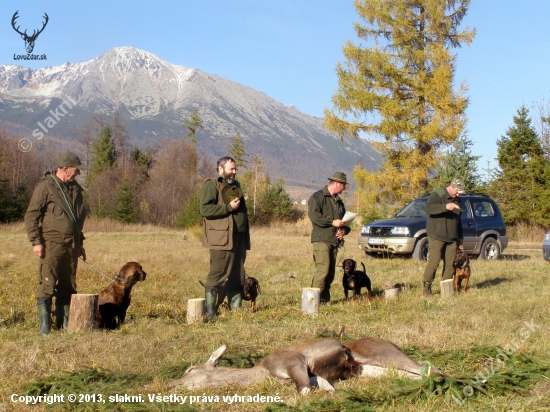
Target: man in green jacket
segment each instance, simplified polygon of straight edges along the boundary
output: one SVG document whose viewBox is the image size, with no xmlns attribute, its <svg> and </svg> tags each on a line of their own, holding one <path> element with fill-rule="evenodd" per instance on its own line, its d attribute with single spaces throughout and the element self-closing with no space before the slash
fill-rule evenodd
<svg viewBox="0 0 550 412">
<path fill-rule="evenodd" d="M 424 296 L 428 296 L 432 295 L 431 286 L 440 261 L 442 258 L 444 263 L 443 270 L 443 280 L 453 279 L 454 269 L 452 265 L 456 254 L 457 245 L 461 245 L 463 241 L 463 236 L 461 220 L 461 213 L 459 195 L 465 193 L 465 187 L 464 182 L 460 179 L 454 178 L 448 186 L 432 192 L 427 201 L 426 206 L 427 221 L 426 226 L 429 244 L 429 251 L 428 262 L 424 272 L 423 280 L 424 290 L 423 289 Z"/>
<path fill-rule="evenodd" d="M 24 218 L 29 241 L 33 244 L 33 254 L 40 258 L 39 265 L 38 285 L 36 295 L 40 323 L 39 334 L 49 334 L 51 327 L 51 313 L 52 297 L 56 296 L 56 322 L 58 328 L 67 328 L 71 295 L 76 293 L 76 274 L 78 257 L 82 256 L 86 259 L 83 244 L 84 237 L 82 231 L 86 214 L 82 196 L 82 187 L 74 180 L 80 173 L 81 161 L 74 153 L 66 152 L 57 159 L 57 171 L 46 173 L 36 186 Z"/>
<path fill-rule="evenodd" d="M 203 217 L 202 245 L 210 249 L 210 269 L 205 284 L 205 291 L 206 307 L 208 315 L 212 320 L 216 315 L 217 307 L 222 303 L 226 293 L 231 309 L 240 309 L 242 304 L 242 292 L 245 276 L 244 266 L 246 258 L 246 251 L 250 249 L 250 240 L 248 216 L 246 204 L 239 183 L 235 178 L 236 174 L 236 165 L 234 159 L 230 157 L 222 157 L 217 163 L 218 174 L 215 178 L 207 180 L 203 185 L 200 192 L 200 213 Z"/>
<path fill-rule="evenodd" d="M 344 243 L 344 236 L 348 234 L 350 230 L 342 219 L 346 211 L 342 200 L 338 195 L 345 189 L 347 182 L 346 174 L 337 171 L 329 180 L 329 184 L 322 189 L 314 193 L 308 200 L 308 215 L 313 225 L 311 239 L 313 246 L 313 257 L 315 265 L 315 270 L 312 282 L 312 287 L 321 289 L 320 297 L 322 303 L 330 303 L 330 287 L 335 277 L 336 261 L 339 246 Z"/>
</svg>

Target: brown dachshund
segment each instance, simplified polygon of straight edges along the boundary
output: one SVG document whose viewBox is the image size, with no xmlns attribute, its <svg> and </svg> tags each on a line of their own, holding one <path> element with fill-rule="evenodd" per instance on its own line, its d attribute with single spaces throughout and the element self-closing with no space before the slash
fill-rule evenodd
<svg viewBox="0 0 550 412">
<path fill-rule="evenodd" d="M 257 297 L 260 292 L 260 287 L 259 283 L 257 279 L 253 277 L 247 277 L 244 282 L 243 289 L 243 299 L 251 302 L 251 310 L 254 311 L 255 309 L 255 302 Z"/>
<path fill-rule="evenodd" d="M 453 266 L 455 269 L 454 286 L 454 290 L 457 294 L 461 285 L 463 278 L 464 280 L 463 292 L 465 293 L 467 289 L 468 284 L 471 273 L 469 261 L 469 258 L 462 245 L 459 246 L 457 251 L 453 262 Z"/>
<path fill-rule="evenodd" d="M 146 274 L 139 263 L 135 262 L 127 262 L 120 270 L 113 283 L 108 286 L 99 293 L 98 301 L 97 322 L 99 328 L 110 329 L 115 329 L 124 322 L 127 310 L 131 302 L 131 291 L 135 283 L 146 279 Z"/>
</svg>

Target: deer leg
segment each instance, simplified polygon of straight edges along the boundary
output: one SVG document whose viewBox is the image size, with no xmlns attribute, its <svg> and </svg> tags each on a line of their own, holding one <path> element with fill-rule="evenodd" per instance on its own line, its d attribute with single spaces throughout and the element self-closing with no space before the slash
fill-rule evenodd
<svg viewBox="0 0 550 412">
<path fill-rule="evenodd" d="M 309 383 L 311 387 L 317 387 L 322 390 L 333 393 L 335 392 L 335 388 L 326 380 L 319 376 L 314 376 L 316 375 L 309 377 Z"/>
</svg>

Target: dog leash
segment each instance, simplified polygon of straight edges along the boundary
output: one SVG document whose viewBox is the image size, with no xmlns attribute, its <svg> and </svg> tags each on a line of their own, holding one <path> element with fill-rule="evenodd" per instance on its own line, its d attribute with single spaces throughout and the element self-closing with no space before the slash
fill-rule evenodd
<svg viewBox="0 0 550 412">
<path fill-rule="evenodd" d="M 117 280 L 118 280 L 124 283 L 128 283 L 129 282 L 125 279 L 118 277 L 120 276 L 115 276 L 114 278 L 110 278 L 110 277 L 106 275 L 101 271 L 89 263 L 81 257 L 78 258 L 80 259 L 94 270 L 113 282 L 114 282 Z"/>
</svg>

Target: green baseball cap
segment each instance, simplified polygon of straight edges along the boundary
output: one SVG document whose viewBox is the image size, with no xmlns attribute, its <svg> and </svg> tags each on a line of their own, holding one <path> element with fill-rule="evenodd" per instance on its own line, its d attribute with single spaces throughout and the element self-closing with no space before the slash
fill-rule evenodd
<svg viewBox="0 0 550 412">
<path fill-rule="evenodd" d="M 71 152 L 65 152 L 60 155 L 57 160 L 57 167 L 59 168 L 66 167 L 70 167 L 83 168 L 84 166 L 77 155 Z"/>
</svg>

